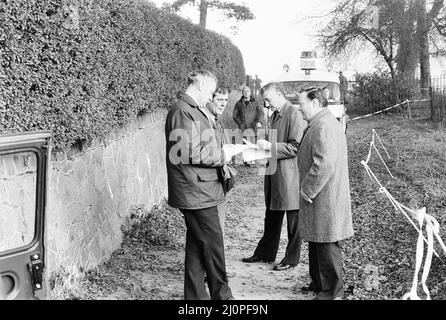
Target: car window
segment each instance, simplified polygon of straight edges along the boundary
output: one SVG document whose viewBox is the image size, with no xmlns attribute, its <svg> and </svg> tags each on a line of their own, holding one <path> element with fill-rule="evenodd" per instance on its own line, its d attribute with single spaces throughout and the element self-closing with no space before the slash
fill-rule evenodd
<svg viewBox="0 0 446 320">
<path fill-rule="evenodd" d="M 19 248 L 30 244 L 34 237 L 35 229 L 37 176 L 37 158 L 35 152 L 18 152 L 16 153 L 0 154 L 0 252 Z"/>
<path fill-rule="evenodd" d="M 339 84 L 334 82 L 316 81 L 288 81 L 286 82 L 281 82 L 285 90 L 286 98 L 293 103 L 297 103 L 299 99 L 299 95 L 302 90 L 313 86 L 322 89 L 326 88 L 327 94 L 328 95 L 327 100 L 334 102 L 339 102 L 341 94 L 340 93 L 340 89 Z"/>
</svg>

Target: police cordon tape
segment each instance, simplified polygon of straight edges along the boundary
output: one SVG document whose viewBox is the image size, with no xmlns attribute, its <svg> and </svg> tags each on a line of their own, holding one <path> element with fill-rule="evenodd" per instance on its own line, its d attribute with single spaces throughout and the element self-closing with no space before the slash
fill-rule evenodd
<svg viewBox="0 0 446 320">
<path fill-rule="evenodd" d="M 393 106 L 387 108 L 382 110 L 377 111 L 373 113 L 362 116 L 356 117 L 352 119 L 348 119 L 347 122 L 356 120 L 372 116 L 390 110 L 394 108 L 399 107 L 407 103 L 414 102 L 421 102 L 432 101 L 429 99 L 422 99 L 418 100 L 406 100 Z"/>
<path fill-rule="evenodd" d="M 442 248 L 446 256 L 446 246 L 439 235 L 440 229 L 438 221 L 430 215 L 426 214 L 426 208 L 424 207 L 418 210 L 414 210 L 403 205 L 397 201 L 381 183 L 371 169 L 368 164 L 371 158 L 372 150 L 376 151 L 391 177 L 395 179 L 375 145 L 375 138 L 376 136 L 387 155 L 390 160 L 390 157 L 385 147 L 374 128 L 372 131 L 372 140 L 370 144 L 369 152 L 366 161 L 361 161 L 361 163 L 365 168 L 370 178 L 376 182 L 379 186 L 379 191 L 385 194 L 396 210 L 402 212 L 404 216 L 405 216 L 418 232 L 417 248 L 416 253 L 416 267 L 413 279 L 411 290 L 402 297 L 403 300 L 411 299 L 412 300 L 421 300 L 417 293 L 419 271 L 422 263 L 424 251 L 424 241 L 427 245 L 427 251 L 421 282 L 423 290 L 426 294 L 426 299 L 431 300 L 430 294 L 426 282 L 431 266 L 432 254 L 435 254 L 440 260 L 444 262 L 433 248 L 434 235 Z M 410 213 L 418 222 L 419 226 L 417 226 L 407 213 Z M 423 236 L 423 225 L 426 224 L 426 231 L 428 239 Z"/>
</svg>

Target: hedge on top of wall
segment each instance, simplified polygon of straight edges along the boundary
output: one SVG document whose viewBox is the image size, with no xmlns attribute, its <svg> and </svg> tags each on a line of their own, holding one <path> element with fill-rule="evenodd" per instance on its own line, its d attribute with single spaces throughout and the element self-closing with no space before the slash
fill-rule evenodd
<svg viewBox="0 0 446 320">
<path fill-rule="evenodd" d="M 243 84 L 245 73 L 242 56 L 238 48 L 225 37 L 204 29 L 177 16 L 163 11 L 143 0 L 0 0 L 0 133 L 19 132 L 44 129 L 53 131 L 55 150 L 64 150 L 76 143 L 103 139 L 116 125 L 125 125 L 140 115 L 158 108 L 169 108 L 179 90 L 184 89 L 187 74 L 194 69 L 207 68 L 217 75 L 220 85 L 234 87 Z"/>
</svg>

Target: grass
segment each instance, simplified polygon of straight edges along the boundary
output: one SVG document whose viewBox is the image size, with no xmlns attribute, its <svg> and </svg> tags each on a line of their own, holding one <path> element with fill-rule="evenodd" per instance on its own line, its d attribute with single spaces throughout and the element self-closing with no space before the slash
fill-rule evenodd
<svg viewBox="0 0 446 320">
<path fill-rule="evenodd" d="M 402 214 L 394 209 L 389 200 L 379 192 L 377 184 L 369 178 L 359 161 L 365 160 L 368 153 L 371 136 L 366 136 L 372 129 L 376 129 L 392 159 L 386 161 L 396 179 L 392 179 L 379 159 L 377 155 L 373 155 L 370 164 L 371 168 L 381 182 L 399 202 L 414 209 L 426 207 L 427 213 L 435 217 L 441 224 L 440 236 L 445 240 L 446 223 L 445 219 L 446 207 L 446 131 L 434 129 L 434 124 L 426 120 L 414 120 L 399 116 L 386 115 L 355 121 L 349 125 L 348 139 L 349 143 L 349 162 L 354 220 L 355 236 L 347 241 L 344 260 L 347 278 L 355 289 L 354 299 L 399 299 L 410 289 L 414 272 L 416 241 L 418 235 L 414 228 Z M 432 299 L 446 299 L 446 265 L 434 257 L 427 285 L 431 290 Z M 377 273 L 371 275 L 365 267 L 376 267 Z M 375 278 L 375 286 L 369 286 L 371 278 Z M 443 250 L 436 245 L 435 248 L 439 254 Z"/>
</svg>

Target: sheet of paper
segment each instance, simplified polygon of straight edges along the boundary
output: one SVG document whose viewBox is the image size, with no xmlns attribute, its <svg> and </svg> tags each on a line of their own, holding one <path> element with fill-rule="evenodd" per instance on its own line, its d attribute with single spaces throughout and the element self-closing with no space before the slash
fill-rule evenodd
<svg viewBox="0 0 446 320">
<path fill-rule="evenodd" d="M 243 154 L 243 160 L 246 162 L 254 161 L 259 160 L 271 158 L 272 156 L 270 151 L 265 151 L 267 150 L 249 148 L 249 149 L 244 150 L 242 156 Z"/>
<path fill-rule="evenodd" d="M 247 145 L 241 144 L 225 144 L 224 146 L 223 144 L 223 149 L 225 152 L 229 151 L 229 149 L 233 156 L 241 153 L 245 150 L 251 148 Z"/>
<path fill-rule="evenodd" d="M 243 140 L 247 146 L 248 146 L 253 149 L 260 149 L 260 147 L 256 144 L 254 144 L 249 141 L 245 139 L 243 139 Z"/>
</svg>

